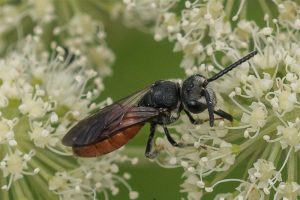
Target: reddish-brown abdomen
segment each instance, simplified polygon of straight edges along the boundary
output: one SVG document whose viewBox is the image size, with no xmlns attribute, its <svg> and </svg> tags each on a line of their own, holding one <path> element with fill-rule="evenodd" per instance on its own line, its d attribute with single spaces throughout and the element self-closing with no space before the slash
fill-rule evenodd
<svg viewBox="0 0 300 200">
<path fill-rule="evenodd" d="M 86 146 L 78 147 L 74 146 L 73 149 L 74 153 L 79 156 L 84 157 L 93 157 L 103 155 L 111 152 L 121 147 L 127 143 L 132 138 L 133 138 L 144 125 L 144 123 L 140 123 L 129 127 L 120 131 L 117 132 L 112 136 L 106 139 L 94 144 Z"/>
</svg>

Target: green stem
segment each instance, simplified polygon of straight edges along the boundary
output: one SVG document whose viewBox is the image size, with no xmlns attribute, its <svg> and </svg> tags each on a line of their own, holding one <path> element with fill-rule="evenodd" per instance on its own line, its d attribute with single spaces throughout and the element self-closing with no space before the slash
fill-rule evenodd
<svg viewBox="0 0 300 200">
<path fill-rule="evenodd" d="M 41 176 L 37 175 L 30 177 L 30 181 L 29 181 L 32 186 L 32 190 L 35 192 L 36 196 L 38 196 L 39 197 L 35 199 L 49 199 L 53 200 L 58 199 L 56 195 L 50 191 L 49 191 L 48 187 L 48 183 L 44 180 L 43 180 Z"/>
<path fill-rule="evenodd" d="M 242 10 L 240 14 L 240 19 L 246 19 L 247 17 L 247 2 L 245 2 L 243 6 Z"/>
<path fill-rule="evenodd" d="M 22 189 L 26 197 L 31 200 L 34 199 L 35 199 L 32 192 L 31 193 L 31 189 L 27 186 L 29 186 L 26 182 L 25 177 L 21 179 L 20 178 L 19 182 Z"/>
<path fill-rule="evenodd" d="M 76 0 L 71 0 L 67 1 L 68 5 L 69 3 L 72 8 L 74 13 L 75 14 L 80 14 L 81 12 L 80 8 L 77 4 Z"/>
<path fill-rule="evenodd" d="M 241 130 L 232 130 L 231 132 L 230 130 L 230 134 L 227 134 L 225 138 L 226 141 L 230 143 L 234 143 L 233 142 L 244 138 L 243 133 L 242 135 Z"/>
<path fill-rule="evenodd" d="M 97 1 L 89 0 L 92 5 L 97 7 L 102 11 L 104 11 L 108 13 L 111 13 L 111 11 L 113 8 L 113 6 L 108 4 L 109 3 L 103 3 L 104 1 Z M 105 1 L 107 2 L 108 2 L 110 1 Z"/>
<path fill-rule="evenodd" d="M 273 153 L 273 145 L 271 144 L 266 144 L 266 147 L 265 145 L 261 143 L 262 146 L 264 150 L 262 156 L 261 154 L 260 158 L 265 159 L 267 160 L 270 154 L 271 150 L 272 150 Z"/>
<path fill-rule="evenodd" d="M 275 130 L 278 125 L 279 124 L 275 123 L 269 126 L 267 126 L 269 124 L 266 124 L 266 125 L 267 128 L 261 131 L 258 136 L 252 139 L 248 139 L 247 141 L 240 145 L 241 151 L 246 149 L 253 145 L 253 144 L 259 140 L 260 140 L 264 137 L 263 136 L 271 133 Z"/>
<path fill-rule="evenodd" d="M 295 169 L 296 171 L 295 159 L 296 157 L 294 152 L 293 149 L 289 157 L 288 164 L 287 162 L 288 168 L 288 181 L 293 182 L 295 179 Z"/>
<path fill-rule="evenodd" d="M 296 180 L 299 180 L 298 173 L 299 175 L 298 170 L 299 170 L 298 167 L 299 166 L 298 163 L 298 159 L 297 154 L 298 154 L 300 153 L 295 153 L 294 157 L 295 159 L 294 163 L 295 161 L 295 170 L 296 168 L 295 172 L 295 176 L 294 176 Z"/>
<path fill-rule="evenodd" d="M 2 200 L 9 200 L 9 191 L 2 190 L 0 193 L 1 199 Z M 2 177 L 1 180 L 1 188 L 2 186 L 7 184 L 7 179 Z"/>
<path fill-rule="evenodd" d="M 52 152 L 46 151 L 48 150 L 43 150 L 43 151 L 39 153 L 42 154 L 47 154 L 47 158 L 48 158 L 55 161 L 57 163 L 58 163 L 66 169 L 73 169 L 77 167 L 79 165 L 76 162 L 75 158 L 74 158 L 70 156 L 61 156 L 56 154 Z"/>
<path fill-rule="evenodd" d="M 40 150 L 44 153 L 39 152 L 41 151 L 36 151 L 36 153 L 35 158 L 43 163 L 52 169 L 53 169 L 56 171 L 64 171 L 66 170 L 62 164 L 61 163 L 65 164 L 69 167 L 73 167 L 73 165 L 71 164 L 66 164 L 66 161 L 60 158 L 61 156 L 58 155 L 54 156 L 53 157 L 53 153 L 50 151 L 48 151 L 41 149 Z M 22 145 L 26 151 L 28 151 L 32 150 L 32 144 L 29 142 L 23 142 Z M 38 167 L 39 167 L 39 165 L 35 166 Z M 35 150 L 39 150 L 39 149 L 35 149 Z M 59 163 L 58 161 L 59 159 Z"/>
<path fill-rule="evenodd" d="M 275 164 L 276 159 L 278 156 L 278 154 L 280 158 L 280 148 L 281 148 L 279 143 L 275 142 L 277 143 L 271 145 L 273 145 L 272 151 L 268 158 L 268 160 L 274 163 Z"/>
<path fill-rule="evenodd" d="M 230 19 L 230 17 L 231 15 L 234 2 L 234 0 L 228 0 L 226 4 L 225 11 L 226 14 L 229 19 Z"/>
<path fill-rule="evenodd" d="M 271 20 L 273 18 L 272 15 L 272 13 L 270 9 L 269 8 L 270 6 L 266 4 L 265 0 L 259 0 L 259 3 L 261 7 L 262 8 L 264 13 L 268 14 Z"/>
<path fill-rule="evenodd" d="M 2 190 L 0 193 L 0 199 L 3 200 L 9 200 L 8 191 Z M 6 154 L 7 153 L 6 148 L 4 149 L 2 145 L 0 153 L 1 158 L 0 156 L 1 161 L 2 160 Z M 7 184 L 7 178 L 4 178 L 2 173 L 2 177 L 0 179 L 0 187 L 2 187 L 2 186 Z"/>
<path fill-rule="evenodd" d="M 111 13 L 110 11 L 112 10 L 112 6 L 106 6 L 106 4 L 101 1 L 89 0 L 84 0 L 86 1 L 79 0 L 78 3 L 81 8 L 82 12 L 86 13 L 95 19 L 97 19 L 103 22 L 104 23 L 109 21 L 109 14 Z"/>
<path fill-rule="evenodd" d="M 259 158 L 260 153 L 261 155 L 262 149 L 258 149 L 251 157 L 248 162 L 247 167 L 245 169 L 249 169 L 253 164 L 256 159 L 257 161 L 257 158 Z M 272 146 L 268 145 L 267 149 L 264 150 L 263 155 L 264 155 L 270 152 L 271 147 Z M 248 177 L 248 172 L 249 171 L 245 170 L 243 177 L 242 175 L 243 179 L 247 179 Z M 261 142 L 260 144 L 262 144 Z M 263 156 L 262 157 L 263 159 Z"/>
<path fill-rule="evenodd" d="M 72 14 L 70 12 L 69 8 L 67 4 L 67 1 L 55 0 L 54 2 L 55 8 L 57 12 L 58 17 L 58 21 L 60 25 L 64 25 L 68 23 L 70 20 L 72 16 Z"/>
<path fill-rule="evenodd" d="M 14 191 L 13 195 L 15 198 L 13 199 L 24 200 L 28 200 L 28 199 L 24 193 L 23 192 L 18 181 L 15 181 L 13 185 L 13 191 Z"/>
<path fill-rule="evenodd" d="M 40 169 L 39 173 L 36 175 L 33 176 L 38 176 L 43 178 L 45 181 L 49 181 L 49 180 L 52 176 L 52 174 L 50 170 L 42 163 L 38 160 L 34 158 L 32 158 L 29 162 L 29 164 L 33 169 L 38 168 Z"/>
<path fill-rule="evenodd" d="M 213 180 L 211 184 L 213 185 L 215 183 L 221 180 L 222 179 L 223 179 L 229 174 L 241 163 L 245 161 L 245 159 L 255 151 L 257 151 L 257 149 L 255 148 L 251 148 L 249 149 L 248 149 L 239 154 L 234 164 L 234 165 L 231 166 L 227 171 L 220 173 Z"/>
</svg>

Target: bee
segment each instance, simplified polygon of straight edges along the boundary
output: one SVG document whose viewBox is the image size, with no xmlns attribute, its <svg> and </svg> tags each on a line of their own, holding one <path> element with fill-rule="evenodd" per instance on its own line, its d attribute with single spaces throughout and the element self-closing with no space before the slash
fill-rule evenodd
<svg viewBox="0 0 300 200">
<path fill-rule="evenodd" d="M 152 150 L 154 140 L 154 136 L 157 126 L 162 126 L 167 139 L 172 146 L 179 147 L 185 146 L 184 144 L 176 142 L 170 134 L 166 126 L 178 120 L 181 112 L 184 111 L 193 125 L 199 122 L 194 119 L 191 113 L 196 114 L 204 112 L 207 108 L 209 117 L 208 120 L 211 127 L 214 126 L 214 114 L 229 121 L 233 121 L 233 117 L 228 113 L 220 109 L 216 110 L 216 96 L 214 91 L 208 84 L 216 80 L 257 54 L 256 50 L 227 67 L 210 78 L 206 78 L 200 74 L 194 74 L 183 81 L 182 85 L 177 82 L 166 80 L 160 80 L 151 85 L 112 104 L 87 117 L 73 126 L 61 141 L 66 146 L 71 146 L 75 155 L 83 157 L 93 157 L 103 155 L 111 152 L 123 146 L 138 133 L 141 128 L 148 122 L 150 123 L 150 132 L 147 143 L 145 153 L 145 157 L 152 158 L 156 156 L 157 152 Z"/>
</svg>

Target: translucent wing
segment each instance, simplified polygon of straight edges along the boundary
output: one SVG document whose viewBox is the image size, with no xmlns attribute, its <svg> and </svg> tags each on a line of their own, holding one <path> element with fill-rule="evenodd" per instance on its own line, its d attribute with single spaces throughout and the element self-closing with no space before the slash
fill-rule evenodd
<svg viewBox="0 0 300 200">
<path fill-rule="evenodd" d="M 104 108 L 100 110 L 96 113 L 92 115 L 87 117 L 74 126 L 70 130 L 64 137 L 62 140 L 62 143 L 67 146 L 84 146 L 88 145 L 93 144 L 106 139 L 113 136 L 118 130 L 124 129 L 139 123 L 142 123 L 158 115 L 158 111 L 156 109 L 148 107 L 137 107 L 139 100 L 152 88 L 149 86 L 140 91 L 139 91 Z M 121 122 L 126 114 L 126 121 Z"/>
<path fill-rule="evenodd" d="M 127 143 L 135 136 L 144 125 L 147 120 L 152 117 L 157 115 L 157 110 L 152 108 L 146 107 L 132 107 L 124 116 L 119 124 L 115 129 L 109 130 L 112 134 L 107 138 L 89 145 L 81 146 L 72 146 L 74 154 L 78 156 L 85 157 L 91 157 L 103 155 L 111 152 L 121 147 Z"/>
</svg>

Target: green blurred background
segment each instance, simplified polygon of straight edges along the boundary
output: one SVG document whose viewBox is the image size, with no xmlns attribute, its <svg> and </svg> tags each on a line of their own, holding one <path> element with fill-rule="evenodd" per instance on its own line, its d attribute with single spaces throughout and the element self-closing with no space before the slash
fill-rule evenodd
<svg viewBox="0 0 300 200">
<path fill-rule="evenodd" d="M 157 42 L 153 40 L 153 35 L 145 33 L 136 29 L 125 27 L 121 21 L 111 20 L 107 16 L 103 16 L 96 8 L 82 6 L 82 10 L 99 17 L 104 22 L 107 38 L 108 45 L 115 54 L 116 60 L 113 66 L 113 75 L 104 79 L 105 91 L 102 93 L 101 98 L 112 97 L 114 101 L 126 96 L 160 79 L 179 78 L 184 78 L 183 70 L 178 66 L 183 55 L 172 52 L 173 44 L 167 41 Z M 134 156 L 138 156 L 140 160 L 139 164 L 134 166 L 125 164 L 120 166 L 121 175 L 124 172 L 129 172 L 132 176 L 129 183 L 135 191 L 139 192 L 139 199 L 144 200 L 166 200 L 171 199 L 177 200 L 186 195 L 180 192 L 180 184 L 183 182 L 181 169 L 164 169 L 144 157 L 145 146 L 149 132 L 149 125 L 146 125 L 135 138 L 132 139 L 126 147 L 126 151 Z M 251 3 L 247 4 L 249 12 L 247 17 L 256 21 L 260 25 L 264 24 L 263 17 L 265 13 L 261 11 L 256 1 L 251 1 Z M 128 199 L 128 190 L 122 185 L 120 192 L 117 196 L 109 196 L 113 200 L 124 200 Z M 64 5 L 59 7 L 60 17 L 64 16 Z M 223 192 L 228 191 L 228 183 L 221 188 Z M 270 10 L 274 11 L 275 7 L 271 4 L 267 4 Z M 6 0 L 0 0 L 0 5 Z M 77 3 L 83 3 L 86 1 L 77 1 Z M 244 172 L 243 164 L 240 169 Z M 238 8 L 234 5 L 235 12 Z M 162 134 L 157 132 L 157 136 Z M 230 186 L 230 189 L 235 188 Z"/>
<path fill-rule="evenodd" d="M 179 78 L 184 78 L 184 71 L 178 67 L 181 59 L 181 55 L 172 52 L 173 44 L 167 41 L 159 42 L 155 42 L 151 35 L 137 30 L 124 27 L 121 22 L 115 21 L 105 23 L 107 35 L 107 41 L 110 48 L 114 51 L 116 58 L 115 64 L 113 66 L 113 75 L 105 79 L 105 90 L 102 94 L 103 99 L 109 96 L 115 101 L 132 93 L 155 81 L 160 79 Z M 132 176 L 129 182 L 133 189 L 140 194 L 139 199 L 146 200 L 180 199 L 180 184 L 183 182 L 181 177 L 182 169 L 165 169 L 158 166 L 158 165 L 144 157 L 145 146 L 149 132 L 149 125 L 146 125 L 135 138 L 134 138 L 125 146 L 128 151 L 134 151 L 134 155 L 138 155 L 140 159 L 139 164 L 135 166 L 129 165 L 120 165 L 120 171 L 128 171 Z M 128 194 L 123 187 L 120 194 L 110 198 L 120 200 L 128 199 Z M 157 132 L 157 135 L 162 134 Z"/>
</svg>

